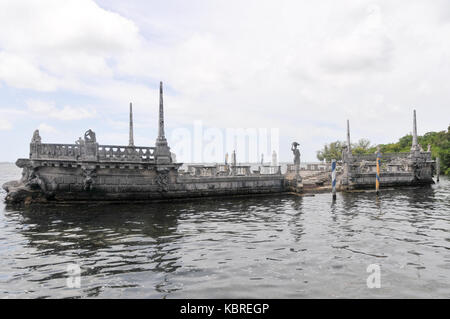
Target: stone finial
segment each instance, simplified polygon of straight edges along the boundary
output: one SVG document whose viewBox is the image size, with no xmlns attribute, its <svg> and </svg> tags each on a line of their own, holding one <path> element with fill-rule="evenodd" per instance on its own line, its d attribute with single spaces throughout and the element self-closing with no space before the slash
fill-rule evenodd
<svg viewBox="0 0 450 319">
<path fill-rule="evenodd" d="M 412 140 L 412 144 L 411 151 L 416 151 L 420 150 L 420 148 L 418 144 L 417 131 L 416 113 L 416 110 L 414 110 L 413 113 L 413 125 Z"/>
<path fill-rule="evenodd" d="M 235 150 L 233 150 L 232 157 L 232 166 L 236 166 L 236 154 Z"/>
<path fill-rule="evenodd" d="M 277 160 L 277 152 L 276 154 L 275 150 L 273 150 L 272 155 L 272 161 L 271 165 L 273 166 L 277 166 L 278 165 Z"/>
<path fill-rule="evenodd" d="M 228 151 L 225 155 L 225 165 L 228 165 L 228 160 L 229 156 Z"/>
<path fill-rule="evenodd" d="M 261 165 L 265 164 L 264 163 L 264 155 L 265 154 L 261 153 Z"/>
<path fill-rule="evenodd" d="M 351 153 L 351 148 L 350 135 L 350 131 L 349 120 L 347 120 L 347 152 L 350 153 Z"/>
<path fill-rule="evenodd" d="M 32 138 L 31 143 L 36 144 L 40 144 L 41 142 L 41 138 L 39 132 L 39 131 L 40 130 L 36 129 L 33 134 Z"/>
<path fill-rule="evenodd" d="M 132 104 L 130 101 L 129 112 L 129 146 L 133 147 L 134 145 L 133 122 Z"/>
</svg>

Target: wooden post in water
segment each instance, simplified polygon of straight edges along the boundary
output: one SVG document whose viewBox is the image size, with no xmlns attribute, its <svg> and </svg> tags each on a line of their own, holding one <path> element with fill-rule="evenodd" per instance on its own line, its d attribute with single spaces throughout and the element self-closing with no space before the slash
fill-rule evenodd
<svg viewBox="0 0 450 319">
<path fill-rule="evenodd" d="M 438 156 L 436 159 L 436 170 L 437 178 L 437 182 L 439 182 L 440 176 L 439 178 L 440 174 L 440 159 Z"/>
<path fill-rule="evenodd" d="M 381 156 L 380 152 L 377 152 L 376 161 L 376 194 L 379 195 L 380 177 L 380 170 L 381 160 Z"/>
<path fill-rule="evenodd" d="M 333 201 L 336 200 L 336 161 L 334 158 L 331 163 L 331 169 L 332 187 L 332 197 Z"/>
</svg>

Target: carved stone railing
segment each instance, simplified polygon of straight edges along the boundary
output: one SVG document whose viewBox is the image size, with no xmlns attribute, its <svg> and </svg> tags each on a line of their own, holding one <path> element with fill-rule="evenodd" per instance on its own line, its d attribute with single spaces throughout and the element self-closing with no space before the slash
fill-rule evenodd
<svg viewBox="0 0 450 319">
<path fill-rule="evenodd" d="M 398 158 L 407 158 L 411 156 L 411 152 L 402 152 L 400 153 L 381 153 L 381 159 L 387 161 L 389 161 Z M 361 160 L 370 161 L 376 161 L 377 154 L 362 154 L 360 155 L 352 155 L 351 158 L 355 161 L 363 161 Z"/>
<path fill-rule="evenodd" d="M 237 176 L 249 176 L 251 175 L 251 171 L 250 170 L 251 166 L 243 165 L 237 165 L 231 167 L 232 173 L 232 175 Z"/>
<path fill-rule="evenodd" d="M 281 166 L 260 166 L 260 168 L 259 173 L 262 175 L 274 175 L 281 174 Z"/>
<path fill-rule="evenodd" d="M 153 162 L 155 159 L 154 153 L 155 149 L 154 147 L 125 146 L 112 145 L 98 145 L 97 149 L 98 159 L 102 161 L 128 161 L 135 162 L 133 161 L 144 162 Z"/>
<path fill-rule="evenodd" d="M 30 143 L 30 159 L 70 159 L 77 160 L 81 155 L 81 149 L 79 144 L 50 144 L 34 143 Z"/>
<path fill-rule="evenodd" d="M 189 165 L 188 168 L 188 172 L 189 172 L 191 176 L 200 177 L 211 177 L 216 176 L 217 169 L 216 166 L 196 165 Z"/>
<path fill-rule="evenodd" d="M 112 161 L 135 162 L 155 162 L 154 152 L 156 147 L 150 147 L 106 145 L 99 145 L 96 143 L 74 144 L 60 144 L 38 143 L 30 143 L 30 159 L 43 159 L 76 160 Z"/>
<path fill-rule="evenodd" d="M 297 165 L 295 164 L 287 164 L 287 172 L 294 173 L 296 172 L 296 169 Z M 298 166 L 300 170 L 300 165 L 298 165 Z"/>
</svg>

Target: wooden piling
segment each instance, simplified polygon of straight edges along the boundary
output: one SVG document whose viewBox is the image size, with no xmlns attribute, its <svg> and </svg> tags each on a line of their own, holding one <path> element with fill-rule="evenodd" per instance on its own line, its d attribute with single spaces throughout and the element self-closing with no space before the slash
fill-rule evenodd
<svg viewBox="0 0 450 319">
<path fill-rule="evenodd" d="M 380 177 L 380 173 L 381 159 L 381 155 L 378 151 L 376 159 L 376 194 L 379 195 Z"/>
<path fill-rule="evenodd" d="M 332 187 L 332 199 L 335 200 L 336 200 L 336 160 L 333 159 L 331 165 L 331 169 Z"/>
<path fill-rule="evenodd" d="M 437 182 L 439 182 L 440 176 L 440 159 L 438 156 L 436 159 L 436 168 Z"/>
</svg>

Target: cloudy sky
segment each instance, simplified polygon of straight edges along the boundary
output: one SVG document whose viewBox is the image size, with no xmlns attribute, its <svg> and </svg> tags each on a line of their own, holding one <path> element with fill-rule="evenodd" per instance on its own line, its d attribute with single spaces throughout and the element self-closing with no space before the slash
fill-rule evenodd
<svg viewBox="0 0 450 319">
<path fill-rule="evenodd" d="M 353 140 L 368 138 L 375 144 L 391 142 L 411 131 L 412 109 L 417 109 L 419 134 L 434 130 L 445 130 L 450 123 L 450 2 L 446 0 L 422 1 L 340 1 L 330 0 L 308 1 L 195 0 L 135 1 L 109 0 L 0 0 L 0 162 L 28 156 L 28 144 L 35 128 L 39 128 L 44 142 L 73 143 L 88 127 L 96 131 L 98 141 L 103 144 L 127 144 L 128 102 L 133 101 L 135 117 L 135 143 L 141 145 L 153 145 L 157 134 L 158 82 L 163 81 L 165 85 L 166 134 L 171 146 L 171 132 L 180 128 L 191 130 L 195 121 L 201 121 L 206 128 L 279 128 L 281 160 L 291 160 L 290 143 L 295 140 L 301 143 L 302 160 L 315 160 L 315 153 L 324 143 L 345 138 L 345 119 L 350 119 Z"/>
</svg>

